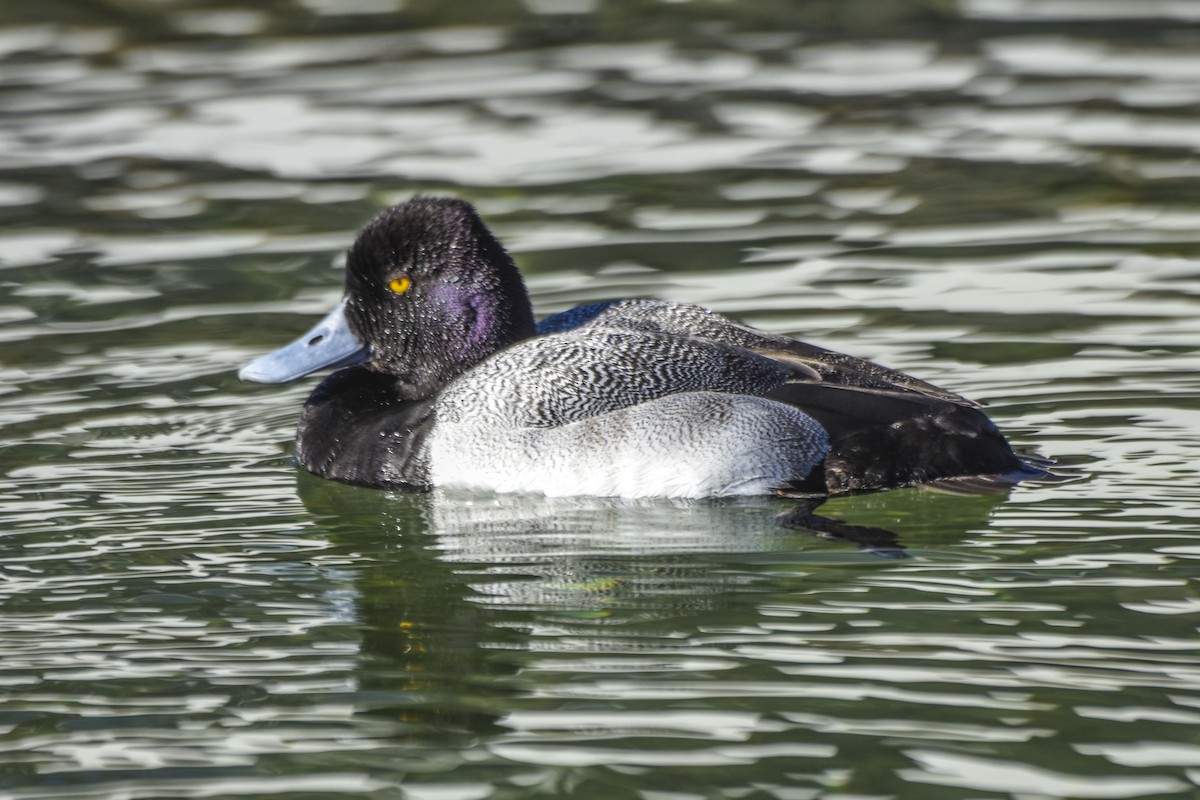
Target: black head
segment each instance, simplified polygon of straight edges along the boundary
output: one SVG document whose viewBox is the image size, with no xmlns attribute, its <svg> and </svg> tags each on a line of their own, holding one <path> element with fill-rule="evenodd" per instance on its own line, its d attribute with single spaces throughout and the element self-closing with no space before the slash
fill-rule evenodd
<svg viewBox="0 0 1200 800">
<path fill-rule="evenodd" d="M 402 395 L 416 399 L 433 394 L 458 375 L 496 351 L 533 334 L 535 327 L 528 294 L 512 259 L 467 202 L 446 198 L 417 197 L 380 213 L 359 234 L 347 255 L 345 316 L 353 332 L 370 347 L 367 367 L 395 377 Z"/>
</svg>

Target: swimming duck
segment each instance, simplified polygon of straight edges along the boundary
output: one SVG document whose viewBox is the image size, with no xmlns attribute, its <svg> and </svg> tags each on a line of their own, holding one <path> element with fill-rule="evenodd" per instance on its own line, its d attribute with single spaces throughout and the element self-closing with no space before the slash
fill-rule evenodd
<svg viewBox="0 0 1200 800">
<path fill-rule="evenodd" d="M 614 300 L 576 307 L 536 323 L 527 291 L 513 260 L 469 203 L 458 199 L 417 197 L 382 212 L 361 230 L 347 254 L 345 296 L 335 310 L 292 344 L 248 363 L 239 372 L 240 379 L 269 383 L 290 381 L 325 367 L 341 367 L 319 384 L 304 406 L 298 425 L 296 455 L 301 467 L 322 477 L 357 485 L 423 491 L 436 487 L 563 495 L 703 497 L 770 494 L 816 497 L 947 481 L 1008 486 L 1038 470 L 1016 454 L 976 403 L 898 371 L 741 324 L 698 306 L 643 299 Z"/>
</svg>

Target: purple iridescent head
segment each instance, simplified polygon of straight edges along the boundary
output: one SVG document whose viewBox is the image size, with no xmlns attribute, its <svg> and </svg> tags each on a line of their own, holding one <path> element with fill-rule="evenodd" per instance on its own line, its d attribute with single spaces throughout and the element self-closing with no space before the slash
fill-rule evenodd
<svg viewBox="0 0 1200 800">
<path fill-rule="evenodd" d="M 534 321 L 527 291 L 511 258 L 468 203 L 457 199 L 418 197 L 384 211 L 362 229 L 347 256 L 345 317 L 352 332 L 370 348 L 366 365 L 374 371 L 394 376 L 403 395 L 422 398 L 440 390 L 445 384 L 492 353 L 534 333 Z"/>
</svg>

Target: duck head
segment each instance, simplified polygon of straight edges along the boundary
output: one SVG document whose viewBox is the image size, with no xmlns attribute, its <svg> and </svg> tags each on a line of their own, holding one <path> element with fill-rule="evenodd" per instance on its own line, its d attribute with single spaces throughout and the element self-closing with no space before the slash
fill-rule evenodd
<svg viewBox="0 0 1200 800">
<path fill-rule="evenodd" d="M 469 204 L 458 199 L 417 197 L 380 213 L 361 230 L 347 254 L 345 295 L 340 305 L 306 334 L 283 348 L 246 364 L 239 372 L 240 379 L 269 383 L 287 382 L 322 368 L 362 364 L 372 371 L 393 377 L 399 394 L 412 400 L 427 397 L 492 353 L 535 333 L 534 319 L 527 291 L 512 259 Z"/>
</svg>

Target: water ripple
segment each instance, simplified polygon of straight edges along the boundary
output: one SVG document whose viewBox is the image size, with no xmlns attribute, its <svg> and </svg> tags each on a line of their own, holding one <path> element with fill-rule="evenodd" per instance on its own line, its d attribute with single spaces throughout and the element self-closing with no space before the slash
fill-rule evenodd
<svg viewBox="0 0 1200 800">
<path fill-rule="evenodd" d="M 0 11 L 0 494 L 1 798 L 224 797 L 639 797 L 1008 796 L 1135 797 L 1195 792 L 1200 765 L 1189 731 L 1200 718 L 1196 593 L 1200 238 L 1192 184 L 1200 173 L 1193 2 L 965 0 L 952 9 L 878 2 L 866 16 L 836 4 L 543 3 L 457 11 L 386 0 L 304 0 L 290 11 L 210 7 L 185 0 L 164 8 L 126 4 L 103 19 L 80 5 L 49 22 L 15 6 Z M 540 313 L 623 294 L 701 303 L 765 328 L 882 361 L 978 398 L 1014 441 L 1056 458 L 1065 479 L 986 498 L 903 491 L 831 501 L 820 513 L 895 537 L 887 546 L 778 528 L 776 501 L 684 502 L 397 494 L 359 490 L 299 475 L 289 453 L 298 409 L 312 384 L 267 389 L 238 384 L 235 365 L 301 332 L 339 296 L 339 255 L 373 212 L 420 191 L 461 194 L 475 202 L 520 262 Z"/>
</svg>

